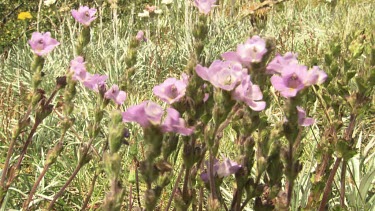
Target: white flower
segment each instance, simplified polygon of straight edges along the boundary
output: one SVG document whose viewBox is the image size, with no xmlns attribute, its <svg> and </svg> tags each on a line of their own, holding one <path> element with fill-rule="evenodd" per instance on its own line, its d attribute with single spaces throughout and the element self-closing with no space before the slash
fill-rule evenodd
<svg viewBox="0 0 375 211">
<path fill-rule="evenodd" d="M 56 0 L 44 0 L 44 4 L 45 6 L 49 6 L 53 4 L 55 4 Z"/>
<path fill-rule="evenodd" d="M 141 17 L 149 17 L 149 12 L 145 10 L 144 9 L 143 13 L 139 13 L 138 16 Z"/>
<path fill-rule="evenodd" d="M 164 4 L 169 5 L 167 4 L 172 4 L 174 0 L 162 0 L 161 3 Z"/>
<path fill-rule="evenodd" d="M 162 10 L 161 9 L 157 9 L 153 12 L 156 14 L 162 14 Z"/>
</svg>

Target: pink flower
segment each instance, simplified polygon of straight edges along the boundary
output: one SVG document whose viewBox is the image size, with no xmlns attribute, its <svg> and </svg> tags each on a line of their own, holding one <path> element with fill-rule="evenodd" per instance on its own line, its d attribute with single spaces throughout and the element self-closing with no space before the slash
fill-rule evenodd
<svg viewBox="0 0 375 211">
<path fill-rule="evenodd" d="M 121 105 L 125 101 L 127 96 L 126 94 L 127 93 L 118 89 L 120 88 L 116 85 L 113 85 L 104 95 L 104 97 L 108 99 L 112 99 L 115 103 Z"/>
<path fill-rule="evenodd" d="M 87 88 L 92 90 L 96 92 L 99 92 L 99 88 L 105 85 L 105 82 L 108 77 L 109 76 L 103 75 L 96 74 L 92 75 L 90 73 L 86 73 L 86 76 L 84 80 L 82 81 L 84 86 Z"/>
<path fill-rule="evenodd" d="M 168 108 L 167 110 L 167 114 L 166 118 L 163 123 L 161 127 L 163 132 L 173 132 L 178 133 L 182 135 L 187 136 L 191 135 L 193 133 L 193 129 L 192 128 L 188 128 L 185 126 L 185 122 L 184 119 L 180 118 L 180 115 L 178 111 L 172 108 Z"/>
<path fill-rule="evenodd" d="M 146 128 L 150 126 L 151 125 L 160 125 L 161 119 L 164 112 L 161 106 L 151 101 L 145 101 L 141 103 L 141 104 L 133 106 L 129 108 L 124 112 L 122 114 L 124 123 L 125 122 L 135 122 L 140 123 L 141 127 Z"/>
<path fill-rule="evenodd" d="M 85 6 L 80 6 L 78 10 L 72 10 L 71 13 L 75 20 L 80 23 L 84 25 L 85 26 L 90 26 L 91 22 L 96 19 L 95 15 L 97 11 L 96 9 L 92 8 L 90 9 L 89 7 Z"/>
<path fill-rule="evenodd" d="M 262 61 L 263 55 L 267 52 L 265 39 L 264 40 L 258 36 L 253 36 L 253 37 L 249 39 L 243 44 L 238 45 L 237 49 L 234 53 L 233 51 L 224 53 L 222 55 L 223 59 L 224 59 L 228 61 L 233 61 L 241 63 L 244 66 L 248 66 L 252 63 L 258 63 Z"/>
<path fill-rule="evenodd" d="M 306 113 L 301 107 L 297 106 L 298 118 L 298 124 L 302 126 L 309 126 L 313 124 L 314 124 L 315 120 L 312 118 L 306 118 Z"/>
<path fill-rule="evenodd" d="M 144 31 L 140 30 L 140 32 L 139 30 L 136 36 L 136 39 L 139 41 L 147 41 L 147 40 L 144 36 Z"/>
<path fill-rule="evenodd" d="M 32 35 L 31 39 L 28 42 L 32 50 L 36 55 L 40 56 L 44 56 L 50 52 L 57 46 L 60 44 L 58 41 L 52 38 L 51 39 L 51 34 L 50 32 L 42 33 L 44 34 L 37 32 L 33 32 Z"/>
<path fill-rule="evenodd" d="M 217 0 L 195 0 L 194 3 L 197 8 L 198 8 L 200 13 L 203 13 L 207 15 L 210 12 L 216 1 Z"/>
<path fill-rule="evenodd" d="M 287 52 L 284 56 L 278 55 L 268 64 L 267 69 L 267 73 L 272 74 L 278 73 L 280 74 L 284 66 L 291 64 L 298 64 L 297 55 L 290 52 Z"/>
<path fill-rule="evenodd" d="M 295 97 L 298 92 L 304 88 L 305 88 L 308 77 L 307 67 L 302 65 L 294 64 L 291 64 L 284 66 L 281 73 L 281 76 L 277 75 L 273 75 L 271 78 L 271 82 L 273 86 L 276 90 L 280 91 L 280 94 L 286 98 L 293 97 Z"/>
<path fill-rule="evenodd" d="M 157 96 L 163 101 L 169 104 L 174 104 L 172 103 L 179 101 L 182 97 L 186 96 L 185 95 L 187 85 L 184 81 L 180 80 L 178 80 L 175 78 L 168 78 L 161 84 L 153 88 L 153 93 Z"/>
<path fill-rule="evenodd" d="M 313 68 L 308 71 L 308 77 L 309 79 L 307 83 L 309 85 L 322 84 L 327 78 L 327 74 L 317 66 L 314 66 Z"/>
<path fill-rule="evenodd" d="M 219 164 L 218 168 L 216 172 L 216 173 L 218 176 L 220 178 L 229 176 L 230 174 L 234 174 L 242 167 L 239 164 L 227 158 L 225 158 L 223 162 Z"/>
<path fill-rule="evenodd" d="M 209 81 L 213 85 L 218 88 L 225 89 L 223 90 L 229 91 L 233 90 L 240 82 L 244 76 L 246 72 L 246 70 L 242 68 L 241 64 L 228 61 L 215 60 L 210 66 L 209 68 L 204 67 L 198 64 L 196 67 L 196 73 L 204 80 Z"/>
<path fill-rule="evenodd" d="M 90 74 L 87 73 L 85 65 L 84 58 L 80 56 L 79 56 L 70 62 L 70 70 L 73 74 L 72 79 L 75 81 L 80 81 L 82 82 L 86 80 L 86 77 L 90 75 Z"/>
<path fill-rule="evenodd" d="M 250 79 L 250 75 L 247 75 L 242 81 L 242 83 L 238 86 L 236 88 L 232 93 L 232 98 L 236 100 L 245 102 L 252 110 L 256 111 L 260 111 L 264 109 L 265 109 L 266 103 L 263 101 L 261 101 L 263 97 L 262 93 L 258 85 L 253 85 Z"/>
<path fill-rule="evenodd" d="M 295 97 L 298 92 L 299 91 L 308 86 L 319 84 L 323 83 L 327 78 L 327 74 L 316 66 L 314 66 L 311 70 L 307 71 L 307 67 L 305 66 L 293 63 L 282 66 L 281 75 L 273 75 L 271 78 L 271 82 L 273 86 L 276 90 L 280 91 L 281 95 L 287 98 L 291 97 Z"/>
<path fill-rule="evenodd" d="M 213 166 L 214 176 L 216 176 L 219 178 L 227 177 L 228 176 L 232 174 L 235 174 L 242 166 L 235 162 L 225 157 L 223 162 L 219 162 L 216 158 Z M 201 174 L 201 179 L 206 183 L 210 182 L 209 181 L 209 168 L 206 169 L 208 169 L 207 172 Z M 208 166 L 210 162 L 206 162 L 206 166 Z"/>
</svg>

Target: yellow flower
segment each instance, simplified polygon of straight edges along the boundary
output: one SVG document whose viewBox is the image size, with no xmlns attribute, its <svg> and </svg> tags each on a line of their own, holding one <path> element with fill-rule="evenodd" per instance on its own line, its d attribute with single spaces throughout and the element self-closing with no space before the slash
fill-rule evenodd
<svg viewBox="0 0 375 211">
<path fill-rule="evenodd" d="M 30 12 L 22 12 L 18 14 L 18 19 L 20 20 L 31 19 L 32 18 L 32 14 L 31 16 Z"/>
</svg>

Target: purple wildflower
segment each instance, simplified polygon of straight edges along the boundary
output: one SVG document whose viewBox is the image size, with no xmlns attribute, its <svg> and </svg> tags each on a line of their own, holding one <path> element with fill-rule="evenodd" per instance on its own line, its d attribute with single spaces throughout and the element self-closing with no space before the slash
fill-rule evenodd
<svg viewBox="0 0 375 211">
<path fill-rule="evenodd" d="M 50 52 L 57 46 L 60 44 L 58 41 L 52 38 L 51 39 L 51 34 L 50 32 L 42 33 L 44 34 L 37 32 L 33 32 L 32 35 L 31 39 L 28 42 L 32 50 L 36 55 L 40 56 L 44 56 Z"/>
<path fill-rule="evenodd" d="M 165 132 L 173 132 L 178 133 L 182 135 L 187 136 L 191 135 L 193 133 L 193 129 L 189 128 L 185 126 L 185 122 L 183 118 L 180 118 L 180 115 L 178 111 L 172 108 L 168 108 L 167 111 L 167 115 L 162 125 L 162 131 Z"/>
<path fill-rule="evenodd" d="M 135 122 L 140 123 L 141 127 L 146 128 L 150 126 L 151 125 L 159 125 L 161 121 L 162 116 L 164 112 L 161 106 L 151 101 L 145 101 L 141 103 L 141 104 L 133 106 L 127 109 L 128 110 L 122 113 L 124 123 L 125 122 Z"/>
<path fill-rule="evenodd" d="M 242 166 L 235 162 L 225 157 L 223 162 L 219 162 L 219 161 L 215 159 L 213 167 L 214 172 L 214 176 L 216 176 L 220 178 L 226 177 L 232 174 L 235 174 Z M 208 183 L 209 179 L 209 170 L 207 170 L 207 172 L 201 174 L 201 178 L 204 182 Z M 210 162 L 206 162 L 207 167 L 209 163 Z"/>
<path fill-rule="evenodd" d="M 139 31 L 138 32 L 136 36 L 136 39 L 139 41 L 145 41 L 143 42 L 147 41 L 147 40 L 144 35 L 146 35 L 143 33 L 145 32 L 141 30 Z"/>
<path fill-rule="evenodd" d="M 281 73 L 284 66 L 286 66 L 290 64 L 298 64 L 297 55 L 298 54 L 294 54 L 291 52 L 287 52 L 284 56 L 278 55 L 268 64 L 267 69 L 267 73 L 270 74 Z"/>
<path fill-rule="evenodd" d="M 313 68 L 308 71 L 308 78 L 307 85 L 309 85 L 322 84 L 327 78 L 327 74 L 317 66 L 314 66 Z"/>
<path fill-rule="evenodd" d="M 240 82 L 245 74 L 246 70 L 242 68 L 241 64 L 228 61 L 215 60 L 210 66 L 209 68 L 204 67 L 198 64 L 196 67 L 196 73 L 204 80 L 211 82 L 211 84 L 218 88 L 225 89 L 223 90 L 229 91 L 233 90 Z"/>
<path fill-rule="evenodd" d="M 260 111 L 264 109 L 266 105 L 265 101 L 261 101 L 263 97 L 262 93 L 258 85 L 256 85 L 252 84 L 249 74 L 242 81 L 242 83 L 238 86 L 236 88 L 232 93 L 232 95 L 233 99 L 245 102 L 252 110 L 256 111 Z"/>
<path fill-rule="evenodd" d="M 206 15 L 210 12 L 216 1 L 217 0 L 195 0 L 194 3 L 197 8 L 198 8 L 200 13 L 204 13 Z"/>
<path fill-rule="evenodd" d="M 71 13 L 75 20 L 80 23 L 84 25 L 85 26 L 90 26 L 91 22 L 96 19 L 95 15 L 97 11 L 95 8 L 90 8 L 86 6 L 80 6 L 78 10 L 72 10 Z"/>
<path fill-rule="evenodd" d="M 309 126 L 313 124 L 314 124 L 315 120 L 312 118 L 306 118 L 306 113 L 301 107 L 297 106 L 298 116 L 298 124 L 302 126 Z"/>
<path fill-rule="evenodd" d="M 75 81 L 80 81 L 82 82 L 86 80 L 87 76 L 91 75 L 88 73 L 87 73 L 85 65 L 84 58 L 80 56 L 79 56 L 70 62 L 70 70 L 73 74 L 72 79 Z"/>
<path fill-rule="evenodd" d="M 294 64 L 291 64 L 284 66 L 281 73 L 281 76 L 277 75 L 273 75 L 271 78 L 271 82 L 273 86 L 276 90 L 280 91 L 281 95 L 287 98 L 291 97 L 295 97 L 298 91 L 302 90 L 307 85 L 308 77 L 307 67 L 302 65 Z"/>
<path fill-rule="evenodd" d="M 108 77 L 109 76 L 96 74 L 92 75 L 90 73 L 86 73 L 86 77 L 84 81 L 82 81 L 84 86 L 87 88 L 92 90 L 96 92 L 99 92 L 99 88 L 105 85 L 105 82 Z"/>
<path fill-rule="evenodd" d="M 230 175 L 230 174 L 234 174 L 242 167 L 239 164 L 227 158 L 225 158 L 223 162 L 219 164 L 219 167 L 216 172 L 219 178 L 226 177 Z"/>
<path fill-rule="evenodd" d="M 157 96 L 163 101 L 169 104 L 173 104 L 173 103 L 178 101 L 183 97 L 185 96 L 186 89 L 187 85 L 184 81 L 180 80 L 178 80 L 175 78 L 167 78 L 162 84 L 158 85 L 153 88 L 153 93 Z"/>
<path fill-rule="evenodd" d="M 262 61 L 263 55 L 267 52 L 265 39 L 264 40 L 258 36 L 253 36 L 253 37 L 249 39 L 243 44 L 238 45 L 237 50 L 224 53 L 222 55 L 223 58 L 228 61 L 233 61 L 241 63 L 244 66 L 248 66 L 252 63 L 258 63 Z"/>
<path fill-rule="evenodd" d="M 104 95 L 105 98 L 114 100 L 115 103 L 119 105 L 123 104 L 123 103 L 126 99 L 127 95 L 126 92 L 120 90 L 118 86 L 117 85 L 113 85 Z"/>
</svg>

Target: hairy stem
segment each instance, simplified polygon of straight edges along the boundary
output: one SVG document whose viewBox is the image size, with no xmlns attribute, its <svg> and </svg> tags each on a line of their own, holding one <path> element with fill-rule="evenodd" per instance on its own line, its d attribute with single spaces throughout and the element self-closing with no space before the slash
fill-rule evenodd
<svg viewBox="0 0 375 211">
<path fill-rule="evenodd" d="M 81 211 L 87 210 L 86 209 L 89 202 L 95 187 L 96 181 L 99 175 L 99 174 L 100 173 L 96 172 L 92 180 L 92 182 L 89 190 L 85 199 L 81 208 Z"/>
<path fill-rule="evenodd" d="M 209 177 L 210 191 L 211 195 L 209 196 L 213 199 L 217 199 L 217 197 L 215 185 L 215 181 L 213 169 L 214 163 L 214 158 L 213 153 L 211 148 L 209 151 Z"/>
<path fill-rule="evenodd" d="M 184 171 L 184 166 L 182 165 L 179 173 L 174 184 L 171 195 L 170 195 L 167 206 L 165 209 L 165 211 L 168 211 L 170 207 L 175 193 L 178 187 L 178 185 L 181 179 L 182 175 Z"/>
<path fill-rule="evenodd" d="M 342 163 L 341 173 L 340 188 L 340 203 L 341 207 L 345 207 L 345 184 L 346 170 L 346 166 L 347 162 L 344 160 Z"/>
<path fill-rule="evenodd" d="M 38 177 L 31 190 L 26 201 L 24 202 L 23 207 L 24 210 L 28 210 L 29 209 L 28 207 L 41 181 L 49 168 L 50 164 L 47 163 L 44 167 L 42 171 Z"/>
<path fill-rule="evenodd" d="M 22 162 L 27 150 L 28 146 L 31 142 L 32 138 L 36 131 L 38 126 L 39 126 L 40 122 L 35 122 L 33 126 L 25 143 L 22 150 L 19 158 L 17 163 L 15 167 L 15 170 L 19 170 Z M 10 184 L 13 181 L 14 177 L 9 179 L 11 180 L 7 182 Z"/>
<path fill-rule="evenodd" d="M 82 156 L 79 161 L 74 171 L 67 181 L 57 194 L 55 195 L 53 199 L 50 203 L 47 209 L 50 210 L 52 209 L 54 204 L 58 198 L 62 195 L 65 190 L 73 180 L 77 174 L 83 166 L 84 165 L 83 161 L 86 157 L 88 153 L 92 143 L 94 139 L 95 138 L 91 138 L 87 146 L 84 150 L 82 154 Z"/>
<path fill-rule="evenodd" d="M 341 162 L 342 158 L 337 158 L 334 165 L 332 170 L 331 171 L 325 187 L 319 208 L 319 211 L 323 211 L 327 209 L 325 208 L 328 201 L 329 195 L 331 192 L 332 184 L 334 180 L 334 177 L 336 173 Z"/>
<path fill-rule="evenodd" d="M 24 210 L 28 210 L 29 203 L 30 203 L 41 181 L 48 170 L 49 168 L 53 163 L 46 163 L 42 171 L 35 182 L 29 194 L 28 198 L 24 203 L 23 208 Z M 64 130 L 61 136 L 59 141 L 58 142 L 55 146 L 61 145 L 62 147 L 63 142 L 66 132 L 66 130 Z"/>
<path fill-rule="evenodd" d="M 137 197 L 138 205 L 141 209 L 142 207 L 140 197 L 139 179 L 138 168 L 139 164 L 138 166 L 138 162 L 135 158 L 135 167 L 136 181 L 136 185 Z"/>
</svg>

